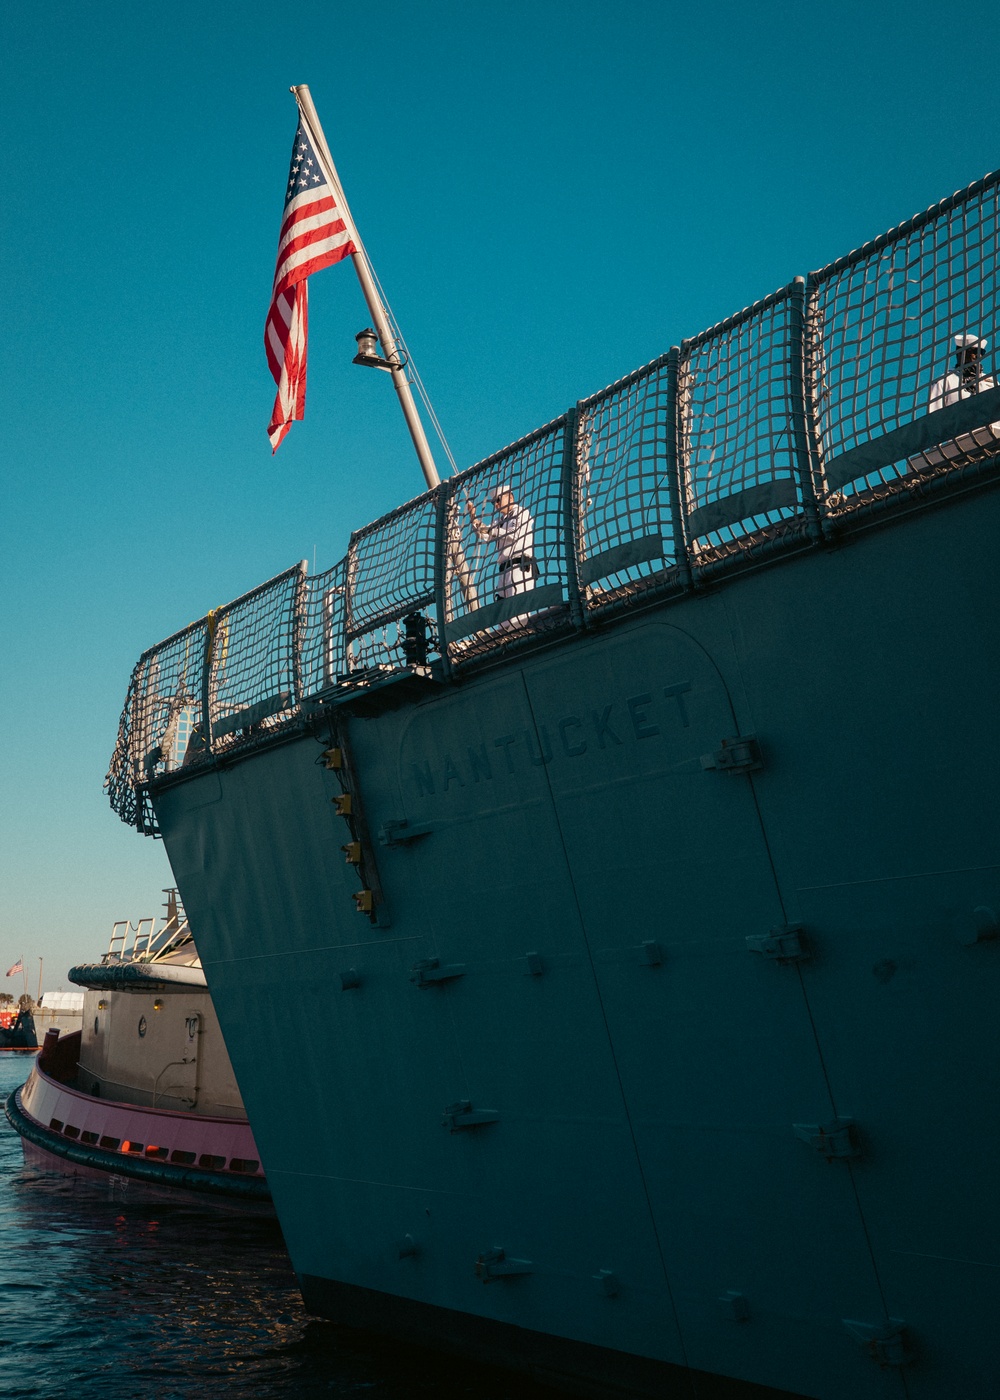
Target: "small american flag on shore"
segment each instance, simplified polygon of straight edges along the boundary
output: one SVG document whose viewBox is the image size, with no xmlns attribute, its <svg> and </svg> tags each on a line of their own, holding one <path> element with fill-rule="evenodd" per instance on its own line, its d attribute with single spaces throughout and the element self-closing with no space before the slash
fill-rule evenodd
<svg viewBox="0 0 1000 1400">
<path fill-rule="evenodd" d="M 6 973 L 7 978 L 23 973 L 23 960 L 19 959 Z"/>
<path fill-rule="evenodd" d="M 278 387 L 268 433 L 274 452 L 294 421 L 304 417 L 307 360 L 308 304 L 307 278 L 314 273 L 341 260 L 356 250 L 300 118 L 293 147 L 273 285 L 264 338 L 268 364 Z"/>
</svg>

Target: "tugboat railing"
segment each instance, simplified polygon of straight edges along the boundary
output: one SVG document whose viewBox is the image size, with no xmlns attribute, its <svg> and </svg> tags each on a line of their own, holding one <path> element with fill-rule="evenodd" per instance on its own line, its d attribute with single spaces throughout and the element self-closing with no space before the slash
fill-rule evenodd
<svg viewBox="0 0 1000 1400">
<path fill-rule="evenodd" d="M 144 653 L 132 674 L 107 783 L 112 805 L 125 821 L 155 835 L 151 785 L 243 754 L 300 729 L 317 697 L 364 688 L 406 670 L 448 679 L 499 657 L 694 589 L 753 563 L 816 546 L 871 520 L 1000 472 L 1000 391 L 986 371 L 964 378 L 955 370 L 955 335 L 994 339 L 1000 242 L 1000 170 L 819 270 L 795 280 L 579 403 L 556 419 L 353 534 L 344 560 L 311 579 L 300 563 Z M 503 572 L 495 541 L 482 536 L 492 494 L 506 489 L 531 520 L 514 574 Z M 940 392 L 949 373 L 955 392 Z"/>
<path fill-rule="evenodd" d="M 141 917 L 134 926 L 129 919 L 114 922 L 107 952 L 103 955 L 102 962 L 123 962 L 136 960 L 148 950 L 156 921 L 154 916 Z"/>
</svg>

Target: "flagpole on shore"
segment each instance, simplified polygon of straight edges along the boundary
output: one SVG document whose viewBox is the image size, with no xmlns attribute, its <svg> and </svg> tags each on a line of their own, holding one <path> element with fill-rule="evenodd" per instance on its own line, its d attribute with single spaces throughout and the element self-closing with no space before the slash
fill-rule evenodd
<svg viewBox="0 0 1000 1400">
<path fill-rule="evenodd" d="M 390 326 L 386 310 L 377 291 L 366 252 L 352 217 L 308 87 L 303 84 L 290 87 L 327 181 L 336 196 L 339 211 L 356 250 L 351 256 L 358 279 L 389 367 L 393 382 L 427 486 L 432 489 L 441 483 L 433 457 Z"/>
</svg>

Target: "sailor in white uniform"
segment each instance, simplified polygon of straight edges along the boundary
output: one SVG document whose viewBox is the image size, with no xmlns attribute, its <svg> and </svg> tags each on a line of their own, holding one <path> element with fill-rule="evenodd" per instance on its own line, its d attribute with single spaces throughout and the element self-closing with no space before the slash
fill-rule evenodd
<svg viewBox="0 0 1000 1400">
<path fill-rule="evenodd" d="M 954 336 L 956 358 L 955 368 L 933 382 L 928 399 L 928 412 L 932 413 L 995 387 L 995 379 L 982 373 L 982 359 L 989 342 L 975 334 L 959 333 Z M 925 472 L 938 467 L 967 464 L 970 458 L 979 458 L 1000 448 L 1000 420 L 961 434 L 956 438 L 927 449 L 908 460 L 908 469 Z"/>
<path fill-rule="evenodd" d="M 933 412 L 996 386 L 994 379 L 983 375 L 981 361 L 989 343 L 974 334 L 955 334 L 956 368 L 932 384 L 927 410 Z"/>
<path fill-rule="evenodd" d="M 471 500 L 466 506 L 472 527 L 479 539 L 495 543 L 499 573 L 497 598 L 501 599 L 527 592 L 534 587 L 538 571 L 534 555 L 534 519 L 526 508 L 516 502 L 508 484 L 501 484 L 487 492 L 487 499 L 493 504 L 496 514 L 492 524 L 487 525 L 478 519 Z"/>
</svg>

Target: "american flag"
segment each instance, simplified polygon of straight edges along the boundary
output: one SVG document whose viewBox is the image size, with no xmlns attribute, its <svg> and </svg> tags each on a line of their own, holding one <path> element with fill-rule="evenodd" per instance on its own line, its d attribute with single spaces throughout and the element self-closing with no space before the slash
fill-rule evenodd
<svg viewBox="0 0 1000 1400">
<path fill-rule="evenodd" d="M 23 972 L 23 960 L 19 959 L 6 973 L 6 977 L 9 978 Z"/>
<path fill-rule="evenodd" d="M 312 144 L 300 119 L 293 146 L 271 301 L 265 325 L 265 349 L 270 370 L 278 388 L 268 432 L 274 452 L 294 421 L 304 417 L 307 357 L 308 301 L 307 278 L 312 274 L 339 261 L 356 251 L 319 163 Z"/>
</svg>

